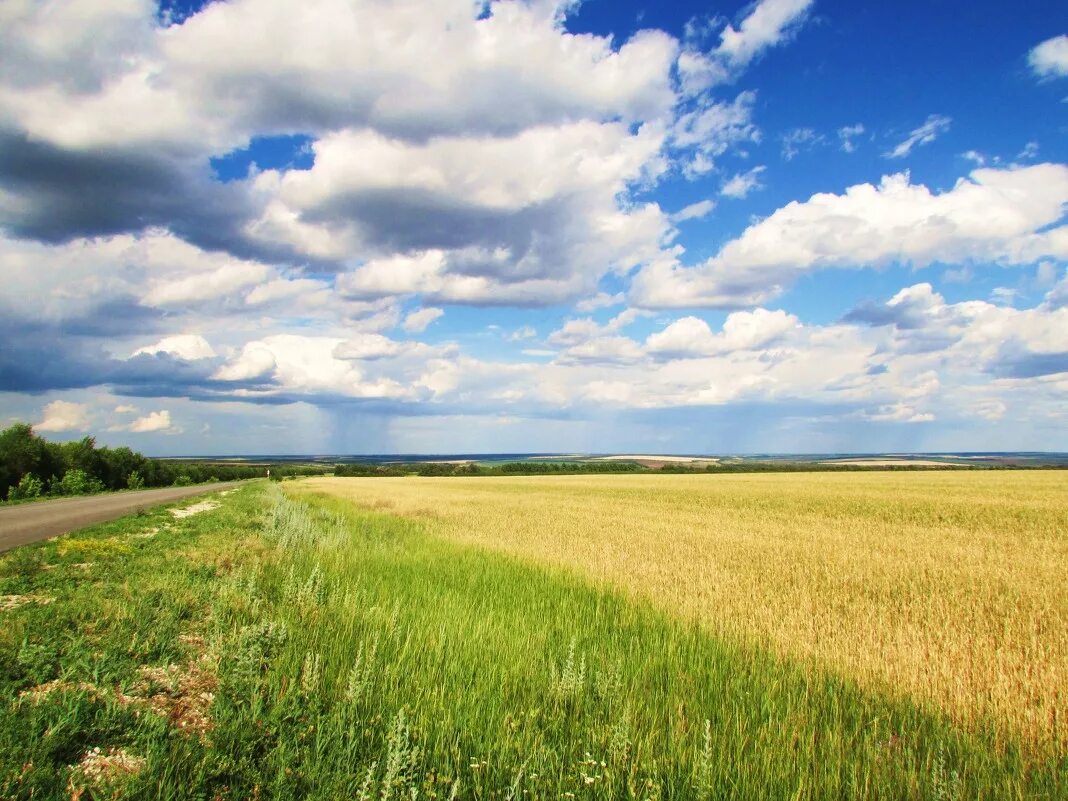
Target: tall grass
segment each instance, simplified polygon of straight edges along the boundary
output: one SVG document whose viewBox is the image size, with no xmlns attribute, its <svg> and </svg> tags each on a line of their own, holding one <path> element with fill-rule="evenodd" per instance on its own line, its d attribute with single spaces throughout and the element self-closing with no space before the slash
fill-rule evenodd
<svg viewBox="0 0 1068 801">
<path fill-rule="evenodd" d="M 974 733 L 912 704 L 875 695 L 808 662 L 794 663 L 763 650 L 714 638 L 706 630 L 623 593 L 593 587 L 573 574 L 441 539 L 424 522 L 357 508 L 345 501 L 315 497 L 296 501 L 261 485 L 225 498 L 222 509 L 189 518 L 144 541 L 136 538 L 141 523 L 116 524 L 77 539 L 116 541 L 126 546 L 100 576 L 77 583 L 76 548 L 60 556 L 57 543 L 17 552 L 0 562 L 0 591 L 55 597 L 48 607 L 27 604 L 5 614 L 0 632 L 0 797 L 232 798 L 237 799 L 598 798 L 1059 798 L 1064 792 L 1063 761 L 1026 762 L 1011 740 Z M 96 784 L 82 765 L 96 748 L 119 766 Z M 207 704 L 208 726 L 190 730 L 177 725 L 189 704 Z M 38 698 L 20 694 L 58 678 L 66 684 Z M 186 690 L 198 682 L 211 693 L 192 696 Z M 144 689 L 148 675 L 171 686 Z"/>
<path fill-rule="evenodd" d="M 976 731 L 990 728 L 1022 743 L 1041 759 L 1068 751 L 1068 474 L 1056 473 L 892 473 L 725 476 L 644 476 L 472 479 L 312 479 L 294 491 L 332 493 L 362 505 L 422 521 L 434 535 L 465 545 L 475 545 L 551 565 L 650 602 L 680 619 L 695 620 L 722 640 L 769 650 L 792 661 L 815 664 L 872 691 L 897 695 L 949 715 Z"/>
</svg>

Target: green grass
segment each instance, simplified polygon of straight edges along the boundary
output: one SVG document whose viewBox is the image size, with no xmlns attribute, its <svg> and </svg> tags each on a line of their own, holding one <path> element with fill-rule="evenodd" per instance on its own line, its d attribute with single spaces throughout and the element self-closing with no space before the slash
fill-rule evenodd
<svg viewBox="0 0 1068 801">
<path fill-rule="evenodd" d="M 1012 744 L 960 730 L 911 706 L 874 697 L 818 670 L 724 644 L 653 609 L 554 570 L 432 538 L 418 522 L 356 509 L 342 501 L 312 497 L 307 507 L 260 483 L 225 497 L 222 508 L 178 521 L 149 539 L 132 536 L 169 519 L 165 511 L 127 519 L 61 540 L 17 550 L 0 561 L 0 594 L 56 599 L 0 612 L 0 798 L 315 798 L 893 798 L 1064 798 L 1064 763 L 1025 764 Z M 73 767 L 94 747 L 144 759 L 137 770 L 94 782 Z M 201 683 L 190 692 L 177 677 L 169 687 L 146 686 L 144 668 L 172 665 Z M 174 724 L 199 702 L 211 719 L 202 736 Z M 66 686 L 35 702 L 18 694 L 58 678 Z M 171 721 L 152 711 L 147 700 L 153 692 L 171 712 Z M 210 706 L 193 691 L 212 691 Z"/>
</svg>

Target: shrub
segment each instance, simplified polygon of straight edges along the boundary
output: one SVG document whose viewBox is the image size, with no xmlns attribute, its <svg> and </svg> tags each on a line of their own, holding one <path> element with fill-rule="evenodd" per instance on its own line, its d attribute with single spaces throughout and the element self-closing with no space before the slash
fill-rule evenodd
<svg viewBox="0 0 1068 801">
<path fill-rule="evenodd" d="M 32 474 L 28 473 L 21 477 L 17 486 L 12 486 L 9 491 L 8 496 L 10 500 L 18 500 L 36 498 L 42 494 L 43 484 L 41 480 Z"/>
<path fill-rule="evenodd" d="M 127 487 L 132 490 L 142 489 L 144 486 L 144 480 L 141 474 L 137 470 L 130 472 L 127 478 Z"/>
<path fill-rule="evenodd" d="M 194 483 L 188 474 L 181 473 L 174 479 L 173 486 L 178 487 L 190 486 Z"/>
<path fill-rule="evenodd" d="M 89 476 L 85 471 L 76 468 L 66 471 L 61 480 L 57 483 L 53 481 L 53 491 L 63 495 L 81 495 L 104 491 L 104 486 L 100 481 Z"/>
</svg>

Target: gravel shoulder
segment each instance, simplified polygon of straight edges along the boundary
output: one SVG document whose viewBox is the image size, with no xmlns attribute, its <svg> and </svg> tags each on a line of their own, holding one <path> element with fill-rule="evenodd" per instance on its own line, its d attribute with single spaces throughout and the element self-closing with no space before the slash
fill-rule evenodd
<svg viewBox="0 0 1068 801">
<path fill-rule="evenodd" d="M 97 523 L 109 521 L 138 510 L 237 486 L 240 482 L 220 482 L 188 487 L 173 487 L 60 499 L 22 504 L 0 509 L 0 552 L 22 545 L 77 530 Z"/>
</svg>

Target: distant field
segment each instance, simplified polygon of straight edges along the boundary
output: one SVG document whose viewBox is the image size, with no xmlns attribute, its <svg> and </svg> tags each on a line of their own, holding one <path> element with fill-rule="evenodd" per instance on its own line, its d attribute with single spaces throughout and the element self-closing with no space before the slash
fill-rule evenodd
<svg viewBox="0 0 1068 801">
<path fill-rule="evenodd" d="M 323 492 L 350 499 L 364 507 L 418 519 L 434 534 L 461 544 L 482 546 L 567 570 L 649 600 L 678 617 L 698 619 L 713 634 L 747 645 L 764 646 L 799 663 L 814 663 L 867 688 L 915 700 L 977 730 L 988 726 L 1038 752 L 1068 752 L 1068 473 L 881 473 L 708 476 L 587 476 L 483 479 L 312 479 L 300 483 L 297 493 Z"/>
</svg>

